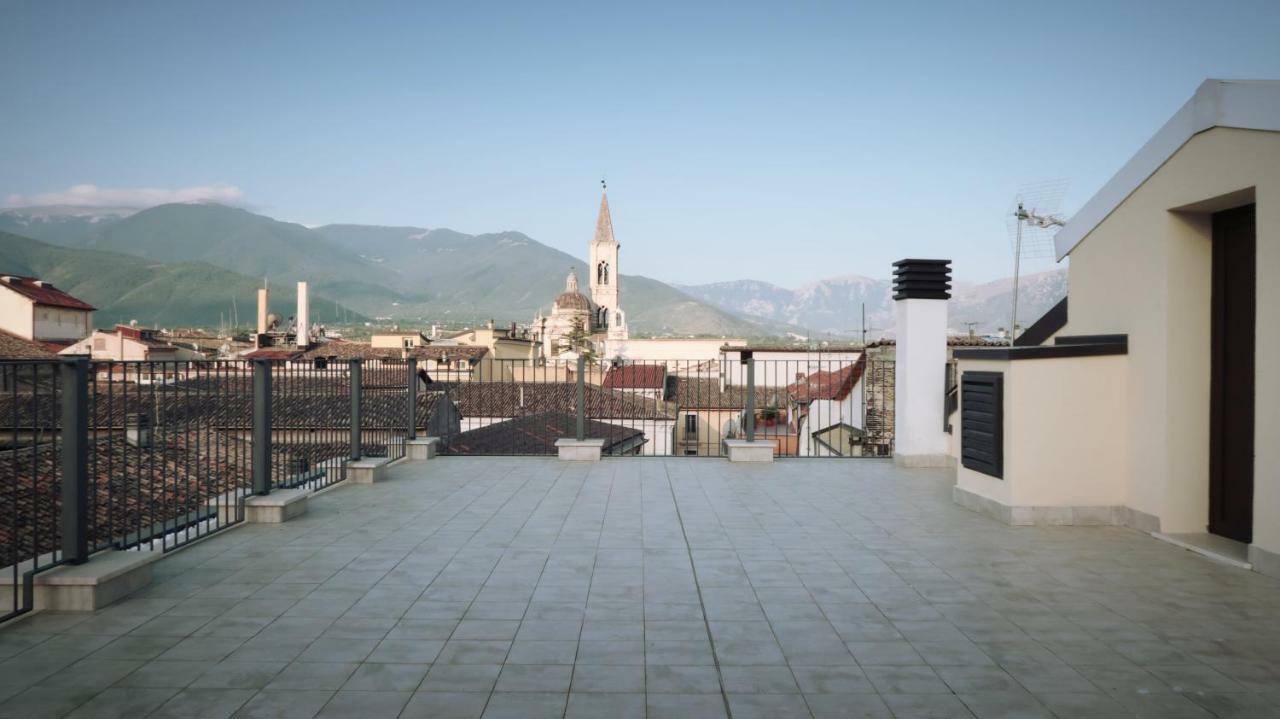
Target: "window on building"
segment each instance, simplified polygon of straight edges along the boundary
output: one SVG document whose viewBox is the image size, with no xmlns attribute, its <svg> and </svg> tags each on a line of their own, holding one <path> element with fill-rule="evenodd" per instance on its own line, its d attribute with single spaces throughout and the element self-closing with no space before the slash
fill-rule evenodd
<svg viewBox="0 0 1280 719">
<path fill-rule="evenodd" d="M 687 414 L 685 418 L 685 433 L 688 435 L 692 435 L 696 436 L 698 432 L 698 417 L 694 414 Z"/>
</svg>

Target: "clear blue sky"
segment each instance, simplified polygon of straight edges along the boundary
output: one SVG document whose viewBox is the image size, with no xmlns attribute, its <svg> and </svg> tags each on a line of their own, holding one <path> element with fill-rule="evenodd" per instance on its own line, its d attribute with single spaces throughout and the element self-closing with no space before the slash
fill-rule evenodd
<svg viewBox="0 0 1280 719">
<path fill-rule="evenodd" d="M 480 232 L 513 229 L 582 257 L 592 233 L 600 178 L 607 175 L 625 271 L 684 283 L 755 277 L 788 286 L 841 273 L 887 276 L 891 261 L 907 256 L 954 257 L 958 277 L 982 280 L 1008 275 L 1011 261 L 1004 213 L 1020 184 L 1063 176 L 1073 181 L 1063 209 L 1076 210 L 1208 77 L 1280 79 L 1280 1 L 934 2 L 833 3 L 558 3 L 8 2 L 0 19 L 0 199 L 54 192 L 88 182 L 104 188 L 234 186 L 251 209 L 300 223 L 408 224 Z"/>
</svg>

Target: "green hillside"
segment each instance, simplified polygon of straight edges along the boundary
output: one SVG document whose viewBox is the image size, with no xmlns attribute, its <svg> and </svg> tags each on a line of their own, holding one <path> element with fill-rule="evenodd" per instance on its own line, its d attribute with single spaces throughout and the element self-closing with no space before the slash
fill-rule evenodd
<svg viewBox="0 0 1280 719">
<path fill-rule="evenodd" d="M 111 252 L 65 248 L 0 231 L 0 273 L 37 276 L 97 307 L 94 317 L 95 325 L 105 327 L 135 319 L 144 326 L 217 326 L 221 314 L 230 322 L 234 297 L 242 327 L 254 322 L 258 280 L 201 262 L 161 263 Z M 284 316 L 295 315 L 294 288 L 277 282 L 272 300 L 272 310 Z M 312 300 L 312 318 L 318 322 L 333 321 L 336 312 L 333 300 L 316 295 Z M 351 319 L 364 319 L 349 310 Z"/>
<path fill-rule="evenodd" d="M 584 288 L 588 279 L 585 261 L 538 242 L 519 232 L 490 233 L 472 236 L 446 229 L 399 228 L 333 224 L 315 230 L 346 250 L 364 253 L 384 267 L 391 268 L 407 283 L 401 286 L 417 297 L 405 301 L 396 315 L 474 322 L 492 318 L 501 322 L 528 322 L 537 310 L 550 311 L 552 300 L 563 291 L 569 268 L 575 269 Z M 633 332 L 644 334 L 769 335 L 772 328 L 743 319 L 691 297 L 662 282 L 645 277 L 621 275 L 622 306 L 628 313 L 628 324 Z"/>
<path fill-rule="evenodd" d="M 165 204 L 122 217 L 59 218 L 53 208 L 0 212 L 0 225 L 38 230 L 42 240 L 60 245 L 127 254 L 142 259 L 130 259 L 136 275 L 120 277 L 136 284 L 147 279 L 154 263 L 208 263 L 182 267 L 185 273 L 227 270 L 256 287 L 265 275 L 273 284 L 304 280 L 312 283 L 319 320 L 327 318 L 335 297 L 353 311 L 371 317 L 389 317 L 405 323 L 474 323 L 486 320 L 529 322 L 540 308 L 547 313 L 555 296 L 562 292 L 570 266 L 576 269 L 585 287 L 586 267 L 582 260 L 516 232 L 469 235 L 446 229 L 352 225 L 333 225 L 312 229 L 215 203 Z M 758 336 L 778 332 L 778 327 L 741 318 L 653 279 L 624 275 L 620 278 L 623 304 L 633 334 Z M 211 296 L 171 296 L 151 286 L 146 292 L 175 304 L 174 314 L 183 316 L 199 307 L 229 307 L 214 283 Z M 187 276 L 197 288 L 213 281 L 207 277 Z M 140 301 L 119 310 L 137 311 L 148 306 Z M 89 283 L 77 268 L 69 276 Z M 104 287 L 103 296 L 113 300 L 119 299 Z M 173 285 L 176 280 L 167 276 L 157 281 Z"/>
<path fill-rule="evenodd" d="M 165 262 L 203 261 L 252 277 L 278 277 L 284 280 L 310 280 L 318 283 L 331 278 L 362 276 L 374 267 L 354 253 L 347 251 L 301 225 L 279 221 L 240 209 L 216 204 L 162 204 L 104 226 L 90 248 L 119 252 Z"/>
</svg>

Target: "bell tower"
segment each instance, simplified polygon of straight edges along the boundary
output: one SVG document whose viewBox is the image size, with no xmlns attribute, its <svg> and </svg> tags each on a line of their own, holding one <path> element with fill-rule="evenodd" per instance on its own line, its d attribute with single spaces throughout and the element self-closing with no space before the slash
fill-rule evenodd
<svg viewBox="0 0 1280 719">
<path fill-rule="evenodd" d="M 625 330 L 625 322 L 619 306 L 619 245 L 614 236 L 605 183 L 602 181 L 602 196 L 594 238 L 590 245 L 589 258 L 590 295 L 596 310 L 592 324 L 600 331 L 610 330 L 612 335 Z"/>
</svg>

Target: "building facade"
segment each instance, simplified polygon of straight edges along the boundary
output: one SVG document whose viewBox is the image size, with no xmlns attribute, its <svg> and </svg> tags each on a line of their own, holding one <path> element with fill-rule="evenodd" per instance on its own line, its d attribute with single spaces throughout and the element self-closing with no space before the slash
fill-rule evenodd
<svg viewBox="0 0 1280 719">
<path fill-rule="evenodd" d="M 91 319 L 94 307 L 56 288 L 49 282 L 33 277 L 2 275 L 0 279 L 0 329 L 26 340 L 45 344 L 47 350 L 56 351 L 89 335 L 92 327 Z"/>
<path fill-rule="evenodd" d="M 997 350 L 959 352 L 961 433 L 952 452 L 958 458 L 956 500 L 1014 523 L 1119 523 L 1195 545 L 1201 537 L 1266 573 L 1280 575 L 1280 429 L 1280 378 L 1272 369 L 1280 365 L 1280 285 L 1267 281 L 1280 271 L 1280 81 L 1241 82 L 1209 80 L 1066 225 L 1056 237 L 1059 258 L 1070 256 L 1070 287 L 1063 325 L 1047 333 L 1053 343 Z M 965 427 L 971 416 L 998 430 L 996 443 Z"/>
</svg>

